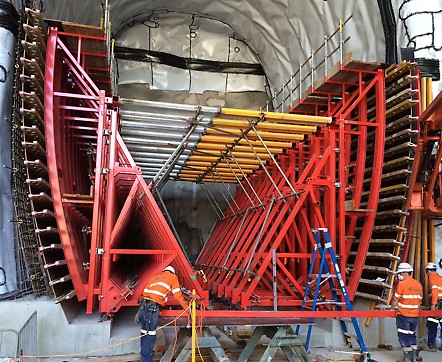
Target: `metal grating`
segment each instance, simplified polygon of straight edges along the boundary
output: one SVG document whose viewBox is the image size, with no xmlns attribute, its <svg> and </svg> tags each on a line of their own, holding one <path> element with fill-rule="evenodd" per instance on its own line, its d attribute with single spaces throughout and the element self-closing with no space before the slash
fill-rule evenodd
<svg viewBox="0 0 442 362">
<path fill-rule="evenodd" d="M 40 82 L 35 76 L 26 72 L 26 54 L 30 55 L 35 53 L 38 49 L 29 37 L 29 27 L 34 28 L 35 24 L 39 22 L 39 13 L 26 9 L 21 16 L 21 20 L 24 25 L 20 27 L 19 39 L 21 40 L 17 49 L 17 56 L 15 78 L 15 89 L 13 111 L 12 144 L 13 169 L 14 207 L 17 238 L 16 245 L 21 274 L 20 291 L 16 296 L 20 296 L 29 293 L 33 293 L 38 296 L 49 293 L 49 286 L 41 265 L 39 250 L 39 244 L 35 230 L 34 220 L 31 215 L 33 207 L 28 197 L 31 192 L 29 182 L 28 158 L 33 151 L 31 147 L 26 149 L 27 141 L 31 140 L 42 143 L 41 131 L 42 123 L 30 121 L 26 122 L 27 115 L 22 96 L 24 90 L 33 89 L 39 89 L 40 94 L 42 94 Z M 34 108 L 30 107 L 35 115 L 41 115 Z M 30 117 L 35 121 L 35 117 Z"/>
</svg>

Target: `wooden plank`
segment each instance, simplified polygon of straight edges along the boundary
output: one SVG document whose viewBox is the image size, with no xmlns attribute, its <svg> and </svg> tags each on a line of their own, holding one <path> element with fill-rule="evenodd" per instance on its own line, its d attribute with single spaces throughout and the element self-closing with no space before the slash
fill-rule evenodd
<svg viewBox="0 0 442 362">
<path fill-rule="evenodd" d="M 46 176 L 46 178 L 48 173 L 47 166 L 40 160 L 25 160 L 24 163 L 25 166 L 31 170 L 31 171 L 39 176 Z"/>
<path fill-rule="evenodd" d="M 36 125 L 40 130 L 44 130 L 44 125 L 43 120 L 40 114 L 35 108 L 28 109 L 20 108 L 20 113 L 24 118 L 26 122 L 24 123 L 27 125 L 31 124 L 32 125 Z"/>
<path fill-rule="evenodd" d="M 294 109 L 299 110 L 299 106 L 304 102 L 313 102 L 319 104 L 327 104 L 327 98 L 320 94 L 325 93 L 340 95 L 342 92 L 342 83 L 352 83 L 357 85 L 359 76 L 358 71 L 375 71 L 381 67 L 382 63 L 372 62 L 367 62 L 357 61 L 352 59 L 352 53 L 350 52 L 344 57 L 342 65 L 338 63 L 331 67 L 328 71 L 327 77 L 325 76 L 318 79 L 313 83 L 313 87 L 309 87 L 302 95 L 302 102 L 298 99 L 293 104 Z"/>
<path fill-rule="evenodd" d="M 37 76 L 33 74 L 32 75 L 20 74 L 20 80 L 25 83 L 26 88 L 31 88 L 31 90 L 36 92 L 39 96 L 43 98 L 44 94 L 42 85 L 37 78 Z"/>
<path fill-rule="evenodd" d="M 22 126 L 20 127 L 23 133 L 25 134 L 26 138 L 32 141 L 37 141 L 44 146 L 45 142 L 45 138 L 43 134 L 40 130 L 36 125 L 31 125 L 33 126 Z"/>
<path fill-rule="evenodd" d="M 32 179 L 26 179 L 26 183 L 32 187 L 39 191 L 44 191 L 42 192 L 50 193 L 50 185 L 45 179 L 38 177 L 40 178 Z"/>
<path fill-rule="evenodd" d="M 28 152 L 32 154 L 34 157 L 42 159 L 46 159 L 46 151 L 44 147 L 37 141 L 27 142 L 23 141 L 22 144 L 23 148 Z"/>
</svg>

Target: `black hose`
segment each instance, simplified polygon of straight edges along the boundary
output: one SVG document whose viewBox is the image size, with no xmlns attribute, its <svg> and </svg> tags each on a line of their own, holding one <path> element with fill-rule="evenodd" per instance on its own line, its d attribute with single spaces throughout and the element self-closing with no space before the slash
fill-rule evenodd
<svg viewBox="0 0 442 362">
<path fill-rule="evenodd" d="M 19 31 L 19 23 L 20 17 L 15 8 L 11 2 L 6 0 L 0 0 L 0 27 L 8 30 L 17 38 Z"/>
<path fill-rule="evenodd" d="M 388 64 L 398 64 L 397 43 L 397 33 L 396 22 L 391 0 L 378 0 L 378 6 L 380 11 L 382 23 L 384 31 L 385 43 L 385 62 Z"/>
<path fill-rule="evenodd" d="M 157 63 L 162 64 L 181 69 L 204 71 L 208 72 L 227 73 L 246 74 L 263 75 L 265 74 L 261 64 L 253 63 L 231 62 L 224 62 L 207 60 L 181 57 L 168 53 L 149 50 L 123 47 L 115 47 L 114 50 L 115 58 L 123 60 Z"/>
<path fill-rule="evenodd" d="M 431 78 L 435 81 L 439 81 L 440 79 L 440 63 L 438 59 L 416 58 L 415 60 L 417 64 L 417 68 L 421 69 L 420 70 L 420 76 L 422 77 L 426 77 Z"/>
</svg>

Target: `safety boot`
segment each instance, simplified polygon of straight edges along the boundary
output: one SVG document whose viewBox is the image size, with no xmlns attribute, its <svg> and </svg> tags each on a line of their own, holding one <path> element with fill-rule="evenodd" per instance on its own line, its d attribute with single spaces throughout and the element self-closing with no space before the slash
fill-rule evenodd
<svg viewBox="0 0 442 362">
<path fill-rule="evenodd" d="M 413 357 L 412 361 L 415 362 L 419 362 L 423 361 L 423 359 L 420 355 L 419 357 L 419 350 L 417 349 L 413 349 L 412 352 L 413 352 L 413 356 L 411 357 Z"/>
<path fill-rule="evenodd" d="M 403 353 L 404 356 L 402 360 L 398 360 L 395 362 L 414 362 L 413 353 L 413 351 L 411 350 L 404 350 Z"/>
<path fill-rule="evenodd" d="M 420 350 L 416 345 L 412 345 L 413 358 L 413 362 L 418 362 L 423 361 L 423 358 L 420 356 L 419 355 Z"/>
<path fill-rule="evenodd" d="M 420 351 L 418 350 L 417 349 L 415 353 L 414 360 L 415 362 L 419 362 L 423 361 L 423 359 L 419 354 Z"/>
</svg>

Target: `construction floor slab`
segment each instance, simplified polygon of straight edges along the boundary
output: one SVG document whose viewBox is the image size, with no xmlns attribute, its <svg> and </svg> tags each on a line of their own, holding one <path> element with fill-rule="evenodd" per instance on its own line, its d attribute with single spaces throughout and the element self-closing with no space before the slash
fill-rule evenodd
<svg viewBox="0 0 442 362">
<path fill-rule="evenodd" d="M 314 362 L 350 362 L 355 360 L 350 350 L 344 350 L 320 348 L 316 348 L 311 351 L 311 355 Z M 371 357 L 373 362 L 394 362 L 402 358 L 402 351 L 398 348 L 391 350 L 379 349 L 375 350 L 371 350 Z M 79 358 L 69 359 L 69 361 L 76 362 L 139 362 L 141 357 L 137 354 L 131 354 L 131 355 L 97 358 L 89 358 L 83 359 Z M 424 362 L 438 362 L 442 361 L 442 350 L 434 353 L 428 352 L 420 352 Z M 263 352 L 263 347 L 259 347 L 249 360 L 251 362 L 258 362 Z M 231 362 L 236 362 L 241 350 L 233 350 L 228 353 Z M 287 358 L 279 351 L 272 361 L 277 362 L 287 361 Z M 199 357 L 195 360 L 209 362 L 213 360 L 204 355 L 202 359 Z M 57 360 L 51 359 L 52 362 L 67 362 L 66 358 Z M 160 354 L 155 359 L 155 361 L 159 361 Z"/>
</svg>

